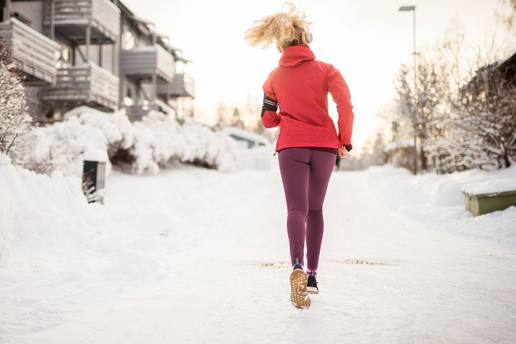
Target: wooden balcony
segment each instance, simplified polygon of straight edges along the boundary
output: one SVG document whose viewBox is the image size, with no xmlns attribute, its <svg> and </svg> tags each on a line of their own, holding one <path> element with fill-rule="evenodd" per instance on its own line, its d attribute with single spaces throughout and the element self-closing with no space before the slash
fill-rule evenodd
<svg viewBox="0 0 516 344">
<path fill-rule="evenodd" d="M 55 86 L 49 88 L 44 92 L 43 99 L 47 101 L 71 107 L 84 104 L 106 109 L 112 110 L 117 108 L 118 102 L 119 82 L 118 77 L 92 63 L 83 65 L 73 66 L 58 69 L 56 82 Z"/>
<path fill-rule="evenodd" d="M 158 94 L 162 96 L 174 98 L 181 97 L 186 97 L 195 98 L 195 83 L 192 77 L 184 73 L 176 74 L 170 83 L 160 83 L 158 86 Z"/>
<path fill-rule="evenodd" d="M 150 79 L 155 74 L 166 82 L 170 82 L 173 78 L 175 70 L 174 58 L 170 53 L 161 46 L 156 44 L 157 45 L 146 47 L 138 47 L 126 50 L 122 50 L 120 58 L 120 62 L 121 74 L 130 77 L 144 79 Z"/>
<path fill-rule="evenodd" d="M 57 43 L 51 40 L 32 28 L 14 18 L 10 18 L 8 21 L 0 23 L 0 36 L 1 44 L 9 49 L 13 61 L 17 67 L 25 73 L 28 81 L 33 81 L 47 83 L 51 84 L 55 82 L 56 76 L 56 67 L 58 52 L 58 47 Z"/>
<path fill-rule="evenodd" d="M 45 27 L 50 28 L 53 24 L 56 35 L 63 37 L 79 44 L 85 44 L 87 36 L 86 29 L 91 24 L 91 42 L 97 44 L 114 43 L 120 34 L 120 9 L 108 0 L 54 0 L 52 5 L 51 1 L 46 1 L 44 13 L 44 23 Z"/>
</svg>

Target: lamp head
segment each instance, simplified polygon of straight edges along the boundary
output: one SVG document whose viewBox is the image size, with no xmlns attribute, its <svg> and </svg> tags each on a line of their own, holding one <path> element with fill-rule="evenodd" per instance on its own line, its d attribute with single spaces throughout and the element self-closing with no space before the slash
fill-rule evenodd
<svg viewBox="0 0 516 344">
<path fill-rule="evenodd" d="M 405 11 L 415 11 L 415 6 L 413 5 L 409 5 L 411 6 L 400 6 L 399 9 L 400 12 Z"/>
</svg>

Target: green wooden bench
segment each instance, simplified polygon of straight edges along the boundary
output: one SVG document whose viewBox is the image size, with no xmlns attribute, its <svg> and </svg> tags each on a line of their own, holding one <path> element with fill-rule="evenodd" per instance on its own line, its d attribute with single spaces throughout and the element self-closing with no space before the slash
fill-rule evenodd
<svg viewBox="0 0 516 344">
<path fill-rule="evenodd" d="M 465 196 L 465 209 L 476 216 L 499 210 L 503 210 L 511 206 L 516 206 L 516 181 L 510 181 L 504 180 L 495 182 L 491 185 L 478 187 L 478 183 L 471 186 L 463 188 L 463 192 Z"/>
</svg>

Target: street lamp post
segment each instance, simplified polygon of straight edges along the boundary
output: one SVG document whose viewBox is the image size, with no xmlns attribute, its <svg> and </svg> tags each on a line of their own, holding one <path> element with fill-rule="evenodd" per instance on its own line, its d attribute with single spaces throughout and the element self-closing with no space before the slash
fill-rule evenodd
<svg viewBox="0 0 516 344">
<path fill-rule="evenodd" d="M 414 153 L 414 168 L 413 173 L 416 174 L 418 169 L 417 164 L 417 101 L 418 97 L 417 84 L 417 78 L 416 55 L 417 55 L 416 48 L 416 7 L 412 5 L 410 6 L 403 6 L 399 7 L 399 12 L 413 12 L 413 58 L 414 80 L 414 102 L 413 117 Z"/>
</svg>

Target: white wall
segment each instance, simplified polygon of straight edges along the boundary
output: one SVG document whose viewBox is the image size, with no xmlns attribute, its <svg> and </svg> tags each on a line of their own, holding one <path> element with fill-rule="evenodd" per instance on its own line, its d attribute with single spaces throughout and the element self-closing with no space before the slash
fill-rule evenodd
<svg viewBox="0 0 516 344">
<path fill-rule="evenodd" d="M 43 1 L 28 1 L 24 2 L 11 2 L 11 14 L 17 12 L 31 20 L 31 27 L 40 32 L 42 32 L 42 25 Z"/>
</svg>

